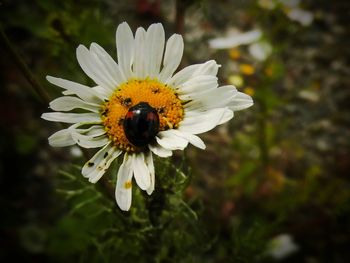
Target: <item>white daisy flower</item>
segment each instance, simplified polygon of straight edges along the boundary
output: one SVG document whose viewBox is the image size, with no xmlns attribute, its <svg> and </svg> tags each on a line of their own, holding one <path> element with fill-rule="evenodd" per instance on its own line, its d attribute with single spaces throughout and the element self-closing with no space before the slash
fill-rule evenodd
<svg viewBox="0 0 350 263">
<path fill-rule="evenodd" d="M 313 21 L 314 17 L 312 13 L 308 11 L 298 8 L 292 8 L 288 10 L 287 8 L 286 12 L 287 16 L 292 20 L 298 22 L 303 26 L 310 26 Z"/>
<path fill-rule="evenodd" d="M 155 187 L 155 171 L 153 161 L 153 154 L 163 157 L 170 157 L 173 150 L 183 150 L 189 143 L 201 149 L 205 149 L 205 144 L 197 135 L 212 129 L 216 126 L 225 123 L 233 117 L 233 112 L 247 108 L 253 105 L 251 97 L 238 91 L 231 85 L 219 87 L 216 76 L 219 66 L 212 60 L 205 63 L 188 66 L 174 74 L 181 61 L 184 46 L 182 36 L 174 33 L 165 44 L 165 34 L 162 24 L 152 24 L 146 31 L 143 27 L 138 28 L 134 36 L 128 24 L 124 22 L 118 26 L 116 33 L 117 55 L 118 64 L 99 44 L 92 43 L 89 49 L 82 45 L 77 48 L 77 59 L 82 69 L 98 86 L 90 87 L 64 79 L 47 76 L 48 81 L 64 89 L 63 96 L 51 101 L 50 108 L 57 112 L 43 113 L 42 118 L 49 121 L 71 123 L 71 127 L 58 131 L 49 137 L 49 144 L 56 147 L 70 146 L 76 144 L 85 148 L 102 148 L 82 167 L 82 173 L 90 182 L 95 183 L 99 180 L 117 157 L 124 155 L 123 162 L 119 168 L 115 194 L 117 203 L 122 210 L 129 210 L 132 198 L 132 177 L 140 188 L 151 194 Z M 74 109 L 82 109 L 87 112 L 65 113 Z"/>
<path fill-rule="evenodd" d="M 281 260 L 285 258 L 298 251 L 299 250 L 299 246 L 295 243 L 293 238 L 291 235 L 287 234 L 280 234 L 272 239 L 269 243 L 269 247 L 268 248 L 267 253 L 277 260 Z"/>
<path fill-rule="evenodd" d="M 241 45 L 245 45 L 253 43 L 260 39 L 262 36 L 262 31 L 258 29 L 256 29 L 249 31 L 245 32 L 241 32 L 235 29 L 231 29 L 228 33 L 228 36 L 211 39 L 208 41 L 210 48 L 215 49 L 222 49 L 233 48 Z"/>
<path fill-rule="evenodd" d="M 263 61 L 267 59 L 271 55 L 272 51 L 272 47 L 268 41 L 262 39 L 263 34 L 260 29 L 256 29 L 249 31 L 245 32 L 241 32 L 235 29 L 230 29 L 226 37 L 222 37 L 211 39 L 208 42 L 210 48 L 215 49 L 224 49 L 233 48 L 244 45 L 249 45 L 248 50 L 252 57 L 259 61 Z"/>
</svg>

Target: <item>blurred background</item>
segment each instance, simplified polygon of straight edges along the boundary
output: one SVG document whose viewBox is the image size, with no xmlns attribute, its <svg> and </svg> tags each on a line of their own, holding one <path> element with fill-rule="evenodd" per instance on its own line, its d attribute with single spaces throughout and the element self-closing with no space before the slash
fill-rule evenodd
<svg viewBox="0 0 350 263">
<path fill-rule="evenodd" d="M 303 262 L 307 263 L 330 262 L 350 262 L 350 77 L 350 5 L 348 0 L 327 1 L 323 0 L 185 0 L 181 1 L 137 0 L 127 1 L 105 0 L 76 1 L 32 0 L 2 0 L 0 4 L 1 31 L 0 60 L 0 153 L 1 157 L 0 172 L 0 261 L 51 262 L 194 262 Z M 79 148 L 51 148 L 46 138 L 63 126 L 41 120 L 40 115 L 48 110 L 48 100 L 57 97 L 61 91 L 44 80 L 47 74 L 91 85 L 92 81 L 85 76 L 75 59 L 75 49 L 80 44 L 98 43 L 116 58 L 115 29 L 121 21 L 127 21 L 134 31 L 139 26 L 146 27 L 154 22 L 162 22 L 168 37 L 175 32 L 182 33 L 185 43 L 185 51 L 181 67 L 214 59 L 220 64 L 219 81 L 222 85 L 230 83 L 254 98 L 254 106 L 236 114 L 231 122 L 201 136 L 208 147 L 204 151 L 190 147 L 169 159 L 156 159 L 156 192 L 149 197 L 134 187 L 132 211 L 123 214 L 99 184 L 93 186 L 81 176 L 80 170 L 86 159 Z M 105 176 L 114 185 L 118 162 Z"/>
</svg>

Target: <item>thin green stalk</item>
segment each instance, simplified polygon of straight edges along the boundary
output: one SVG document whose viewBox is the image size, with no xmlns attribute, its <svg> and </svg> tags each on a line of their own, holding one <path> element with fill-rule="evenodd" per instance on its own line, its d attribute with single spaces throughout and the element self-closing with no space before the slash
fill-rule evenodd
<svg viewBox="0 0 350 263">
<path fill-rule="evenodd" d="M 266 124 L 267 116 L 267 110 L 266 105 L 264 100 L 260 100 L 260 111 L 261 111 L 258 117 L 257 123 L 258 129 L 258 142 L 260 153 L 260 159 L 262 170 L 261 170 L 264 176 L 264 178 L 268 171 L 269 163 L 269 152 L 267 138 L 267 122 Z"/>
<path fill-rule="evenodd" d="M 187 1 L 183 1 L 177 0 L 176 3 L 175 23 L 175 32 L 179 34 L 183 35 L 184 31 L 184 27 L 185 13 L 187 5 Z"/>
<path fill-rule="evenodd" d="M 23 75 L 27 80 L 30 84 L 35 93 L 39 96 L 40 100 L 44 103 L 48 103 L 50 101 L 48 93 L 46 91 L 40 84 L 30 70 L 24 61 L 19 54 L 15 49 L 3 30 L 4 29 L 0 28 L 0 35 L 2 43 L 4 44 L 4 48 L 8 51 L 13 60 Z"/>
</svg>

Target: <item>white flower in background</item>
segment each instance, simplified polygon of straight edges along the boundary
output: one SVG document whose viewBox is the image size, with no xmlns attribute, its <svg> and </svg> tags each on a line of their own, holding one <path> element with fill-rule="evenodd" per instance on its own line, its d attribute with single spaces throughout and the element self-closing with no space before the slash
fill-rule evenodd
<svg viewBox="0 0 350 263">
<path fill-rule="evenodd" d="M 251 97 L 236 90 L 234 86 L 227 85 L 219 87 L 216 75 L 219 67 L 213 60 L 200 64 L 191 65 L 174 74 L 181 61 L 184 46 L 182 37 L 177 34 L 172 35 L 165 44 L 165 34 L 162 24 L 152 24 L 146 31 L 143 27 L 138 28 L 134 36 L 128 24 L 124 22 L 118 26 L 116 34 L 117 54 L 118 63 L 98 44 L 92 43 L 89 49 L 82 45 L 77 48 L 77 59 L 82 69 L 98 86 L 90 87 L 64 79 L 47 76 L 48 81 L 64 89 L 63 96 L 51 101 L 50 106 L 56 112 L 44 113 L 41 118 L 51 121 L 70 123 L 71 127 L 58 131 L 48 138 L 51 146 L 62 147 L 76 144 L 85 148 L 102 148 L 82 167 L 82 173 L 90 182 L 95 183 L 100 179 L 117 157 L 124 155 L 117 177 L 116 196 L 117 203 L 122 210 L 130 210 L 132 195 L 132 177 L 140 188 L 151 194 L 155 187 L 155 171 L 153 163 L 153 154 L 163 157 L 170 157 L 173 150 L 183 150 L 189 143 L 204 150 L 205 145 L 198 135 L 230 120 L 233 116 L 233 112 L 247 108 L 253 105 Z M 88 112 L 65 113 L 75 109 L 82 109 Z"/>
<path fill-rule="evenodd" d="M 265 9 L 272 10 L 278 6 L 278 4 L 282 4 L 283 6 L 293 8 L 299 5 L 300 1 L 301 0 L 258 0 L 258 2 L 257 2 L 259 6 Z"/>
<path fill-rule="evenodd" d="M 259 6 L 265 9 L 271 10 L 275 8 L 276 6 L 276 1 L 274 0 L 258 0 L 258 2 L 257 2 Z"/>
<path fill-rule="evenodd" d="M 254 43 L 249 46 L 248 50 L 251 56 L 255 58 L 255 59 L 259 61 L 263 61 L 267 59 L 271 54 L 272 52 L 272 48 L 270 44 L 266 41 L 260 41 L 255 43 Z"/>
<path fill-rule="evenodd" d="M 262 40 L 262 31 L 258 29 L 256 29 L 246 32 L 240 32 L 236 30 L 230 30 L 227 37 L 216 38 L 209 40 L 209 46 L 214 49 L 225 49 L 234 48 L 243 45 L 249 45 L 248 50 L 251 56 L 257 60 L 262 61 L 266 59 L 270 55 L 272 51 L 272 47 L 266 40 Z"/>
<path fill-rule="evenodd" d="M 261 38 L 262 34 L 263 33 L 259 30 L 257 29 L 242 33 L 237 30 L 231 30 L 228 32 L 228 36 L 226 37 L 217 38 L 209 40 L 209 44 L 210 48 L 217 49 L 222 49 L 233 48 L 242 45 L 250 44 L 256 41 Z"/>
<path fill-rule="evenodd" d="M 82 150 L 77 146 L 72 146 L 70 149 L 70 155 L 71 153 L 72 157 L 76 157 L 78 158 L 83 156 Z"/>
<path fill-rule="evenodd" d="M 299 23 L 304 26 L 309 26 L 312 22 L 314 18 L 314 15 L 310 12 L 300 8 L 300 0 L 258 0 L 258 5 L 263 8 L 268 10 L 272 10 L 276 8 L 278 3 L 283 6 L 284 12 L 288 17 L 290 20 L 295 21 Z"/>
<path fill-rule="evenodd" d="M 288 234 L 280 234 L 272 239 L 270 242 L 270 246 L 268 252 L 272 257 L 278 260 L 285 258 L 294 253 L 299 249 L 297 245 L 294 242 L 292 237 Z"/>
<path fill-rule="evenodd" d="M 304 26 L 309 26 L 312 22 L 314 18 L 313 14 L 311 12 L 298 8 L 296 8 L 286 9 L 286 13 L 289 18 L 290 19 L 299 23 Z"/>
<path fill-rule="evenodd" d="M 277 0 L 277 2 L 279 2 L 283 4 L 284 6 L 291 7 L 291 8 L 299 6 L 300 2 L 300 0 Z"/>
</svg>

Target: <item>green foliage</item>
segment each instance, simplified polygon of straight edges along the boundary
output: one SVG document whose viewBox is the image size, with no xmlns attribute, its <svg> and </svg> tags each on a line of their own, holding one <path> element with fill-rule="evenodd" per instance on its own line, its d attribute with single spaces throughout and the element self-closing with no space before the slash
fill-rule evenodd
<svg viewBox="0 0 350 263">
<path fill-rule="evenodd" d="M 169 161 L 157 160 L 157 190 L 150 196 L 145 195 L 136 186 L 133 190 L 134 205 L 129 212 L 121 212 L 117 207 L 114 200 L 109 200 L 104 196 L 81 176 L 79 167 L 72 167 L 69 172 L 61 171 L 58 190 L 65 215 L 58 220 L 54 227 L 48 230 L 49 239 L 48 252 L 59 262 L 75 258 L 79 261 L 100 262 L 109 262 L 117 259 L 123 262 L 164 262 L 171 252 L 179 260 L 188 257 L 189 252 L 198 250 L 197 238 L 202 234 L 197 226 L 198 218 L 197 213 L 182 199 L 183 191 L 191 179 L 181 171 L 181 164 L 178 169 Z M 152 255 L 152 259 L 146 257 L 140 259 L 140 255 Z M 111 173 L 116 173 L 118 166 Z"/>
</svg>

